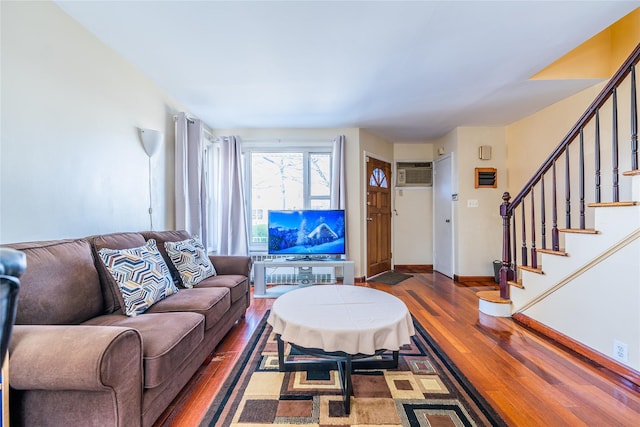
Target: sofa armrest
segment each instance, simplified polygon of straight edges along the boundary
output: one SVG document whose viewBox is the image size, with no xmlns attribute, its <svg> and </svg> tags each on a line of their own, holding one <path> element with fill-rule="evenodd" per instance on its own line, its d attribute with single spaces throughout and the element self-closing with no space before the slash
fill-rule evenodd
<svg viewBox="0 0 640 427">
<path fill-rule="evenodd" d="M 10 347 L 11 385 L 14 389 L 29 390 L 79 390 L 102 391 L 110 389 L 128 400 L 140 402 L 142 390 L 142 347 L 141 338 L 138 332 L 129 328 L 105 326 L 59 325 L 15 325 Z"/>
<path fill-rule="evenodd" d="M 215 268 L 218 275 L 232 275 L 232 274 L 250 277 L 250 274 L 252 266 L 252 259 L 248 256 L 240 256 L 218 255 L 211 255 L 209 256 Z"/>
</svg>

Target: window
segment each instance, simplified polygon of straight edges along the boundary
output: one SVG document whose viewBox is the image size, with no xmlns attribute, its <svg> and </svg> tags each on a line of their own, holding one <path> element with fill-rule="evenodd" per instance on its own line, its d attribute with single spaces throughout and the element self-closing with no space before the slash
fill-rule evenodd
<svg viewBox="0 0 640 427">
<path fill-rule="evenodd" d="M 249 227 L 250 245 L 253 251 L 266 251 L 267 240 L 268 210 L 324 209 L 330 208 L 331 174 L 331 146 L 326 145 L 300 148 L 285 148 L 277 150 L 267 150 L 262 147 L 246 147 L 244 151 L 247 177 L 246 181 L 248 210 L 251 214 Z"/>
<path fill-rule="evenodd" d="M 371 176 L 369 178 L 369 186 L 374 187 L 388 188 L 388 183 L 386 175 L 383 170 L 379 168 L 375 168 L 372 172 Z"/>
<path fill-rule="evenodd" d="M 252 212 L 252 219 L 255 220 L 262 220 L 264 216 L 264 210 L 262 209 L 253 209 Z"/>
</svg>

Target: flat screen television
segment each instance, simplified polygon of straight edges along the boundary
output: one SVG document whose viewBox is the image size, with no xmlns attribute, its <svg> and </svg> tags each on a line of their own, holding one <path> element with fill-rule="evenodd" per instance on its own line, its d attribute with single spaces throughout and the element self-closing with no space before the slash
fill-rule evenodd
<svg viewBox="0 0 640 427">
<path fill-rule="evenodd" d="M 345 235 L 345 210 L 269 210 L 268 215 L 268 253 L 272 255 L 291 255 L 290 260 L 308 260 L 321 259 L 346 254 Z"/>
</svg>

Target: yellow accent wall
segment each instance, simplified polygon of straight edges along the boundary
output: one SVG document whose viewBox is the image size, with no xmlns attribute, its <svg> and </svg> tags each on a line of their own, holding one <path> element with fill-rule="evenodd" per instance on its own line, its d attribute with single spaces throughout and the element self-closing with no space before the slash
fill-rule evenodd
<svg viewBox="0 0 640 427">
<path fill-rule="evenodd" d="M 552 105 L 534 114 L 506 126 L 507 166 L 507 187 L 512 196 L 517 194 L 561 141 L 602 89 L 606 83 L 600 83 Z"/>
<path fill-rule="evenodd" d="M 630 55 L 633 50 L 640 42 L 640 8 L 638 8 L 620 20 L 610 27 L 611 33 L 611 64 L 610 75 L 613 75 L 623 61 Z"/>
<path fill-rule="evenodd" d="M 620 65 L 629 55 L 640 41 L 640 8 L 638 8 L 569 52 L 533 76 L 531 80 L 579 79 L 598 78 L 609 78 L 616 72 Z"/>
</svg>

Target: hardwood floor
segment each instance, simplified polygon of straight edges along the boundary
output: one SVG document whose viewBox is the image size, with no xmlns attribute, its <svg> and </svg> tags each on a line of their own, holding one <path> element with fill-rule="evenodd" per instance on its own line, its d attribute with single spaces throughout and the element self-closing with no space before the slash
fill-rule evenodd
<svg viewBox="0 0 640 427">
<path fill-rule="evenodd" d="M 486 316 L 478 311 L 477 291 L 491 289 L 481 283 L 467 283 L 463 286 L 438 273 L 415 273 L 413 277 L 393 286 L 374 283 L 359 284 L 394 294 L 405 302 L 413 316 L 423 325 L 446 353 L 510 426 L 640 426 L 640 393 L 624 386 L 580 358 L 558 347 L 509 319 Z M 246 318 L 234 327 L 212 356 L 211 361 L 203 366 L 154 427 L 194 426 L 198 424 L 260 319 L 273 303 L 272 299 L 255 299 L 247 312 Z"/>
</svg>

